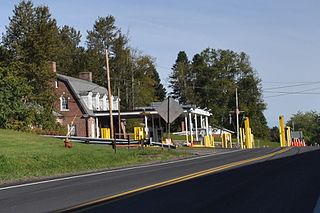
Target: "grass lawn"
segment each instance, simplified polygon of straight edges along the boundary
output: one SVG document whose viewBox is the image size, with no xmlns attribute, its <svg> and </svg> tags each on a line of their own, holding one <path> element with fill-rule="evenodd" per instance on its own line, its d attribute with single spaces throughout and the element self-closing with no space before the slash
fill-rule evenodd
<svg viewBox="0 0 320 213">
<path fill-rule="evenodd" d="M 151 147 L 140 150 L 136 148 L 118 148 L 116 155 L 111 147 L 106 145 L 96 145 L 73 143 L 73 149 L 68 149 L 64 148 L 64 144 L 62 140 L 48 138 L 32 134 L 0 129 L 0 183 L 4 183 L 13 181 L 33 179 L 38 177 L 59 176 L 57 175 L 67 174 L 119 167 L 154 161 L 159 161 L 172 159 L 189 155 L 185 152 L 177 151 Z"/>
<path fill-rule="evenodd" d="M 255 147 L 259 148 L 260 147 L 280 147 L 280 143 L 278 142 L 273 142 L 268 140 L 262 139 L 255 139 Z"/>
</svg>

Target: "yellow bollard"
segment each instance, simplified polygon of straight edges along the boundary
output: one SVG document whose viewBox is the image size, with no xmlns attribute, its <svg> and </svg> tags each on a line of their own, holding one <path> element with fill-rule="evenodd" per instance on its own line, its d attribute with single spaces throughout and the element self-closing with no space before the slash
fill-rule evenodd
<svg viewBox="0 0 320 213">
<path fill-rule="evenodd" d="M 247 117 L 244 119 L 245 129 L 245 145 L 247 149 L 252 149 L 253 147 L 253 143 L 252 139 L 253 139 L 251 131 L 249 117 Z"/>
<path fill-rule="evenodd" d="M 211 138 L 214 138 L 210 135 L 206 135 L 205 137 L 204 135 L 204 143 L 205 147 L 209 147 L 214 148 L 214 140 Z"/>
<path fill-rule="evenodd" d="M 280 115 L 279 118 L 279 127 L 280 141 L 280 145 L 281 147 L 285 147 L 286 145 L 285 130 L 284 116 L 282 115 Z"/>
<path fill-rule="evenodd" d="M 222 148 L 232 148 L 232 138 L 230 133 L 223 133 L 222 136 Z"/>
<path fill-rule="evenodd" d="M 227 148 L 226 145 L 226 137 L 224 133 L 221 135 L 222 143 L 222 148 Z"/>
<path fill-rule="evenodd" d="M 110 128 L 101 128 L 101 138 L 106 139 L 110 139 Z"/>
<path fill-rule="evenodd" d="M 291 135 L 291 128 L 290 127 L 286 127 L 286 134 L 287 146 L 290 147 L 291 145 L 292 138 Z"/>
<path fill-rule="evenodd" d="M 212 135 L 210 135 L 210 141 L 212 145 L 213 149 L 215 146 L 214 136 Z"/>
<path fill-rule="evenodd" d="M 144 139 L 144 131 L 143 127 L 134 127 L 134 140 L 140 140 Z"/>
</svg>

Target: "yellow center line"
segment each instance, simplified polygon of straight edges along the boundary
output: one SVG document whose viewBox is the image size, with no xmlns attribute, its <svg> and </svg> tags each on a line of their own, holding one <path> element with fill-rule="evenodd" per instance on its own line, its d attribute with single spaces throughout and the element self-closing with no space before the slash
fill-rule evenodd
<svg viewBox="0 0 320 213">
<path fill-rule="evenodd" d="M 160 188 L 166 186 L 172 185 L 178 183 L 192 179 L 206 175 L 214 173 L 231 168 L 249 163 L 265 159 L 285 152 L 291 149 L 291 147 L 289 147 L 269 154 L 254 158 L 239 161 L 208 169 L 197 172 L 187 175 L 171 179 L 161 182 L 149 185 L 135 189 L 127 191 L 117 194 L 109 196 L 103 198 L 88 202 L 73 206 L 67 209 L 63 210 L 64 211 L 70 211 L 79 208 L 81 208 L 108 201 L 124 196 L 138 192 L 139 192 L 147 190 Z"/>
</svg>

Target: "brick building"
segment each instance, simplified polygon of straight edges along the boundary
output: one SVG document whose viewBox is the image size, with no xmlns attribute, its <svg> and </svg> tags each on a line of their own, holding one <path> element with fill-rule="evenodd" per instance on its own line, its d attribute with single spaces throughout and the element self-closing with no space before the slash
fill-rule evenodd
<svg viewBox="0 0 320 213">
<path fill-rule="evenodd" d="M 107 89 L 92 82 L 92 74 L 89 72 L 83 72 L 79 74 L 79 78 L 76 78 L 59 74 L 56 74 L 56 77 L 54 84 L 55 92 L 58 98 L 54 103 L 55 114 L 57 121 L 67 128 L 73 136 L 90 137 L 95 138 L 100 136 L 100 127 L 109 127 L 109 123 L 107 122 L 107 118 L 103 119 L 97 119 L 96 112 L 109 111 L 109 103 L 107 93 Z M 117 96 L 113 96 L 113 110 L 118 110 L 119 100 Z M 52 62 L 52 70 L 56 73 L 56 66 L 55 62 Z"/>
</svg>

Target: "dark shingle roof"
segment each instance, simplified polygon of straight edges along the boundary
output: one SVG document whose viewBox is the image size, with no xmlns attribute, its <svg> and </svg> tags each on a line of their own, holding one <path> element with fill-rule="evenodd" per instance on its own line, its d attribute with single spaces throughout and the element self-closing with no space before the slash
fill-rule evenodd
<svg viewBox="0 0 320 213">
<path fill-rule="evenodd" d="M 88 108 L 84 102 L 81 98 L 81 95 L 85 95 L 91 92 L 94 94 L 98 93 L 103 96 L 103 95 L 107 94 L 107 89 L 96 84 L 88 81 L 72 77 L 59 74 L 57 74 L 57 79 L 64 81 L 69 86 L 71 90 L 84 112 L 84 114 L 86 114 L 90 116 L 94 116 L 94 112 Z"/>
<path fill-rule="evenodd" d="M 70 83 L 70 86 L 75 90 L 77 94 L 83 94 L 87 93 L 91 91 L 94 94 L 98 93 L 101 95 L 103 95 L 107 93 L 107 89 L 96 84 L 88 81 L 72 77 L 59 74 L 57 74 L 57 76 L 59 79 L 66 80 Z"/>
</svg>

